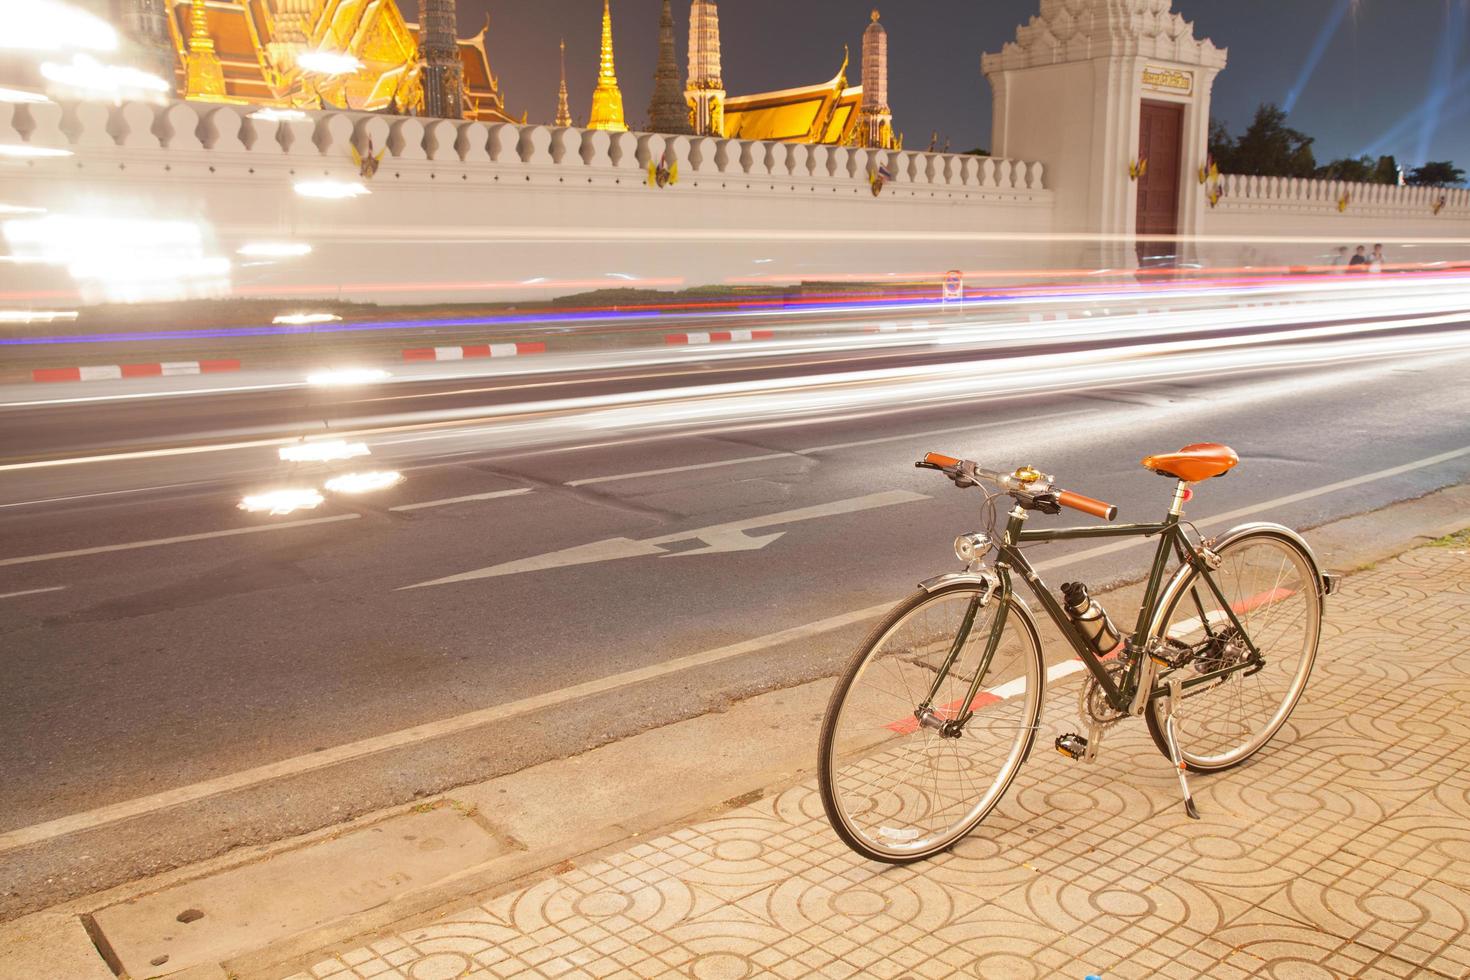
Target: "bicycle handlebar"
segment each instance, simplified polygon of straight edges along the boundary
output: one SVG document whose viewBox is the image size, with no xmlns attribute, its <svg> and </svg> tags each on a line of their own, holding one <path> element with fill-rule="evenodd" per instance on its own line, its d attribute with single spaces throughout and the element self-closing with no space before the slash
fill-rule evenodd
<svg viewBox="0 0 1470 980">
<path fill-rule="evenodd" d="M 1115 519 L 1117 514 L 1117 506 L 1069 491 L 1059 491 L 1057 495 L 1058 503 L 1106 521 L 1111 521 Z"/>
<path fill-rule="evenodd" d="M 1030 498 L 1048 497 L 1057 505 L 1067 507 L 1107 521 L 1116 519 L 1117 506 L 1077 493 L 1056 488 L 1051 477 L 1032 472 L 1036 479 L 1022 479 L 1023 469 L 1012 473 L 1003 473 L 982 468 L 972 461 L 959 459 L 938 453 L 931 452 L 915 463 L 916 467 L 940 470 L 960 487 L 973 486 L 978 479 L 984 479 L 995 483 L 1008 492 L 1022 492 Z"/>
</svg>

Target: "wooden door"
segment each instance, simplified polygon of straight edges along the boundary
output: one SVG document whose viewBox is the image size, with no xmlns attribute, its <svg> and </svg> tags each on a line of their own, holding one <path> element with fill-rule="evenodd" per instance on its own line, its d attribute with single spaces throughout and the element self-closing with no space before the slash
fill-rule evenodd
<svg viewBox="0 0 1470 980">
<path fill-rule="evenodd" d="M 1178 231 L 1182 153 L 1183 104 L 1144 100 L 1141 104 L 1139 160 L 1147 160 L 1147 172 L 1138 180 L 1137 209 L 1137 233 L 1140 239 L 1152 235 L 1176 235 Z"/>
</svg>

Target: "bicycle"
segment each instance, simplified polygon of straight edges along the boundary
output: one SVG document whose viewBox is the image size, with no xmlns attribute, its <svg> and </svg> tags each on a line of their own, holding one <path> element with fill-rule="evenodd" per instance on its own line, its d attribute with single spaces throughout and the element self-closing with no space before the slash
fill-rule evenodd
<svg viewBox="0 0 1470 980">
<path fill-rule="evenodd" d="M 884 863 L 910 863 L 944 851 L 973 831 L 996 806 L 1031 753 L 1040 723 L 1047 673 L 1034 615 L 1012 586 L 1012 573 L 1019 573 L 1086 668 L 1078 711 L 1089 734 L 1066 733 L 1056 738 L 1055 749 L 1073 760 L 1094 761 L 1107 728 L 1128 717 L 1143 717 L 1154 741 L 1176 771 L 1187 814 L 1199 818 L 1185 774 L 1220 772 L 1248 760 L 1278 732 L 1301 697 L 1316 656 L 1325 597 L 1337 589 L 1338 576 L 1323 571 L 1302 536 L 1282 525 L 1252 522 L 1207 540 L 1182 517 L 1194 483 L 1223 475 L 1240 461 L 1231 448 L 1211 442 L 1145 458 L 1141 465 L 1177 481 L 1168 515 L 1160 522 L 1037 529 L 1023 527 L 1032 512 L 1055 516 L 1065 507 L 1111 522 L 1117 507 L 1058 487 L 1054 478 L 1028 466 L 1006 473 L 983 469 L 973 462 L 931 452 L 914 465 L 941 471 L 960 488 L 980 487 L 986 495 L 988 530 L 963 534 L 954 543 L 965 570 L 928 579 L 875 626 L 840 676 L 823 718 L 819 750 L 820 790 L 825 811 L 837 835 L 857 853 Z M 1133 634 L 1124 638 L 1081 584 L 1064 585 L 1065 600 L 1055 598 L 1020 549 L 1028 542 L 1131 536 L 1159 538 Z M 998 539 L 995 501 L 1004 495 L 1015 501 Z M 1178 569 L 1164 582 L 1171 554 L 1179 559 Z"/>
</svg>

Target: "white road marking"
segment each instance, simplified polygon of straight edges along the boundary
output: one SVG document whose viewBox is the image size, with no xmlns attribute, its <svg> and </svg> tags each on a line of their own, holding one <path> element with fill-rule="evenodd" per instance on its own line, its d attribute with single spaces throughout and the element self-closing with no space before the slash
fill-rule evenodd
<svg viewBox="0 0 1470 980">
<path fill-rule="evenodd" d="M 576 487 L 662 475 L 722 467 L 747 463 L 787 458 L 800 458 L 800 453 L 777 452 L 767 454 L 650 470 L 581 479 L 565 482 L 565 486 Z"/>
<path fill-rule="evenodd" d="M 553 708 L 568 702 L 739 657 L 822 634 L 879 617 L 894 606 L 890 601 L 748 640 L 526 698 L 249 769 L 215 779 L 176 788 L 0 834 L 0 853 L 195 801 L 457 733 L 491 723 Z M 1217 523 L 1469 455 L 1468 447 L 1232 511 L 1205 523 Z M 1119 548 L 1105 546 L 1036 565 L 1036 569 L 1079 560 Z M 1081 661 L 1069 660 L 1048 667 L 1048 681 L 1082 670 Z"/>
<path fill-rule="evenodd" d="M 39 499 L 4 504 L 0 504 L 0 509 L 12 508 L 109 496 L 133 494 L 189 486 L 197 486 L 198 482 L 188 482 L 118 490 Z"/>
<path fill-rule="evenodd" d="M 394 506 L 388 509 L 394 512 L 411 511 L 468 502 L 480 501 L 521 495 L 531 493 L 533 488 L 518 488 L 509 490 L 498 491 Z"/>
<path fill-rule="evenodd" d="M 491 566 L 438 579 L 401 587 L 400 591 L 627 558 L 666 554 L 665 544 L 696 539 L 703 540 L 707 546 L 680 555 L 756 550 L 774 541 L 784 533 L 754 537 L 745 536 L 746 531 L 834 516 L 898 504 L 931 499 L 926 495 L 904 490 L 893 490 L 732 522 L 668 534 L 648 539 L 613 538 Z"/>
<path fill-rule="evenodd" d="M 32 563 L 105 553 L 162 546 L 249 534 L 273 531 L 358 519 L 362 516 L 354 513 L 349 514 L 208 532 L 50 553 L 0 559 L 0 566 L 5 566 Z"/>
<path fill-rule="evenodd" d="M 40 588 L 0 594 L 0 600 L 65 590 L 69 586 L 57 586 L 53 587 Z"/>
<path fill-rule="evenodd" d="M 845 449 L 903 441 L 917 441 L 931 436 L 979 430 L 1000 426 L 1013 426 L 1019 429 L 1044 421 L 1062 418 L 1082 417 L 1092 413 L 1069 411 L 1007 420 L 1000 422 L 979 423 L 935 429 L 913 434 L 880 437 L 826 445 L 797 450 L 798 455 L 808 455 Z"/>
<path fill-rule="evenodd" d="M 547 710 L 571 701 L 599 695 L 683 671 L 714 664 L 825 633 L 881 615 L 892 606 L 889 602 L 740 642 L 534 696 L 238 772 L 218 778 L 103 807 L 0 834 L 0 853 L 271 781 L 303 774 L 390 750 L 454 734 L 492 723 Z"/>
</svg>

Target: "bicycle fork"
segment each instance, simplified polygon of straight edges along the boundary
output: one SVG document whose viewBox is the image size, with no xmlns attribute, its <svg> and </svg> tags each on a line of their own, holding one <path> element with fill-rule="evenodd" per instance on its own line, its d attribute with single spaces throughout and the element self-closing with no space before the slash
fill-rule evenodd
<svg viewBox="0 0 1470 980">
<path fill-rule="evenodd" d="M 1172 677 L 1169 681 L 1169 695 L 1165 707 L 1165 720 L 1164 731 L 1171 760 L 1177 774 L 1187 815 L 1193 819 L 1201 819 L 1201 815 L 1195 805 L 1187 782 L 1186 767 L 1178 741 L 1176 727 L 1176 716 L 1177 706 L 1183 702 L 1180 680 Z"/>
</svg>

